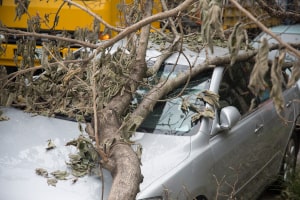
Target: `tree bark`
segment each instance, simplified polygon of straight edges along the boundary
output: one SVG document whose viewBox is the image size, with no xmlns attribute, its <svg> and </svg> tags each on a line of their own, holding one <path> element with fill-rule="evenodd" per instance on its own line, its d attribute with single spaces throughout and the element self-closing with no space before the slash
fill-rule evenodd
<svg viewBox="0 0 300 200">
<path fill-rule="evenodd" d="M 140 168 L 140 161 L 137 155 L 131 147 L 122 137 L 122 130 L 119 118 L 128 107 L 132 99 L 132 95 L 144 77 L 147 69 L 146 60 L 145 62 L 146 53 L 150 31 L 150 23 L 141 29 L 140 37 L 138 47 L 136 51 L 136 60 L 132 64 L 132 75 L 128 80 L 125 91 L 119 93 L 119 94 L 112 98 L 108 105 L 102 110 L 98 114 L 99 129 L 98 129 L 100 144 L 105 145 L 106 149 L 102 149 L 106 157 L 102 163 L 105 168 L 111 171 L 113 178 L 112 186 L 108 200 L 119 200 L 123 199 L 129 200 L 134 199 L 139 191 L 139 185 L 142 181 L 141 169 Z M 146 0 L 143 6 L 144 10 L 144 18 L 150 17 L 152 13 L 153 0 Z"/>
<path fill-rule="evenodd" d="M 100 143 L 107 146 L 104 151 L 107 157 L 107 161 L 102 162 L 104 168 L 109 169 L 113 177 L 113 181 L 108 200 L 115 200 L 126 199 L 130 200 L 135 198 L 139 190 L 139 185 L 142 181 L 142 177 L 140 167 L 140 163 L 139 159 L 136 154 L 128 143 L 121 141 L 119 131 L 120 123 L 116 112 L 112 110 L 104 109 L 98 116 L 99 123 Z"/>
</svg>

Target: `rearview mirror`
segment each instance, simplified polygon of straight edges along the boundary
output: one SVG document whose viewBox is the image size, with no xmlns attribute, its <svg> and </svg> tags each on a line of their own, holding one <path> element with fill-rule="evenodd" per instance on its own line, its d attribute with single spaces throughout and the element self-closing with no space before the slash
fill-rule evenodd
<svg viewBox="0 0 300 200">
<path fill-rule="evenodd" d="M 220 129 L 223 130 L 227 130 L 231 128 L 238 122 L 241 117 L 241 115 L 237 108 L 233 106 L 229 106 L 222 108 L 222 109 L 220 113 Z"/>
</svg>

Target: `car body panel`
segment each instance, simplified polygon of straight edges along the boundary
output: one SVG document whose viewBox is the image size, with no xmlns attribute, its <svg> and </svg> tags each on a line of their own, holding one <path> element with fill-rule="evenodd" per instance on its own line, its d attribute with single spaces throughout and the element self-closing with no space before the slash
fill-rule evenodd
<svg viewBox="0 0 300 200">
<path fill-rule="evenodd" d="M 101 179 L 93 176 L 88 176 L 81 178 L 73 185 L 71 180 L 59 181 L 55 187 L 47 185 L 47 179 L 35 174 L 35 169 L 40 168 L 46 169 L 49 173 L 58 170 L 67 170 L 66 162 L 70 153 L 75 153 L 76 149 L 65 145 L 69 141 L 77 138 L 80 134 L 78 127 L 78 123 L 64 120 L 33 115 L 17 109 L 11 108 L 1 108 L 5 115 L 10 119 L 6 121 L 0 121 L 0 133 L 1 137 L 0 154 L 0 195 L 1 199 L 9 199 L 14 200 L 21 199 L 25 200 L 42 199 L 46 200 L 59 199 L 84 199 L 88 200 L 93 199 L 99 199 L 102 189 Z M 112 180 L 110 173 L 104 171 L 105 187 L 104 197 L 106 198 L 108 194 Z M 57 147 L 52 150 L 46 151 L 47 143 L 50 138 Z"/>
<path fill-rule="evenodd" d="M 255 172 L 262 167 L 265 160 L 260 159 L 256 154 L 260 152 L 261 144 L 258 137 L 259 137 L 255 131 L 259 125 L 263 122 L 259 112 L 254 112 L 244 118 L 229 130 L 218 134 L 212 138 L 210 142 L 213 153 L 213 157 L 215 161 L 212 173 L 215 174 L 216 179 L 219 183 L 219 190 L 224 194 L 231 195 L 229 194 L 235 195 L 235 193 L 243 189 L 247 183 L 248 180 L 251 180 L 256 173 Z"/>
<path fill-rule="evenodd" d="M 140 186 L 140 189 L 143 190 L 162 176 L 178 166 L 182 162 L 189 157 L 191 146 L 191 140 L 189 136 L 179 137 L 175 137 L 170 135 L 156 134 L 149 134 L 138 132 L 136 132 L 134 136 L 130 139 L 137 144 L 141 144 L 143 149 L 141 159 L 142 167 L 141 165 L 142 175 L 145 177 L 143 181 Z"/>
<path fill-rule="evenodd" d="M 6 199 L 16 200 L 21 198 L 26 200 L 39 199 L 58 199 L 62 198 L 69 199 L 100 199 L 102 188 L 102 182 L 100 178 L 95 176 L 86 176 L 78 179 L 76 183 L 72 185 L 72 180 L 59 181 L 55 187 L 48 185 L 45 178 L 35 174 L 35 169 L 40 168 L 46 169 L 49 173 L 58 170 L 65 170 L 70 172 L 66 164 L 69 159 L 68 155 L 76 152 L 76 149 L 69 146 L 65 146 L 66 143 L 78 137 L 81 133 L 78 128 L 79 124 L 77 122 L 53 118 L 30 114 L 18 109 L 2 107 L 0 111 L 3 111 L 5 116 L 9 117 L 9 120 L 0 122 L 0 133 L 2 138 L 0 148 L 0 185 L 2 189 L 0 191 L 0 196 Z M 141 185 L 141 189 L 144 189 L 150 185 L 162 176 L 178 166 L 189 156 L 191 147 L 191 140 L 190 136 L 182 137 L 176 137 L 165 135 L 159 135 L 140 133 L 138 131 L 132 139 L 143 146 L 142 163 L 142 174 L 146 177 Z M 104 199 L 106 199 L 112 183 L 112 178 L 109 172 L 104 170 L 104 178 L 105 182 Z M 56 145 L 55 149 L 47 151 L 46 149 L 49 138 Z M 21 188 L 16 192 L 12 192 L 15 187 Z M 69 176 L 73 179 L 76 177 Z"/>
</svg>

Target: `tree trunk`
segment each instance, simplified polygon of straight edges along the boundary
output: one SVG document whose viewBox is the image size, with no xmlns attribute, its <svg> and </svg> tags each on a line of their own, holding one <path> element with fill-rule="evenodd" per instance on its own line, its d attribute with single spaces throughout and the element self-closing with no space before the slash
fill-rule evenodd
<svg viewBox="0 0 300 200">
<path fill-rule="evenodd" d="M 112 110 L 104 110 L 103 113 L 99 113 L 98 118 L 99 122 L 100 144 L 105 144 L 104 152 L 106 155 L 108 160 L 103 162 L 102 163 L 104 167 L 111 171 L 113 177 L 113 181 L 111 190 L 109 196 L 108 200 L 118 200 L 123 199 L 130 200 L 135 198 L 139 190 L 139 185 L 142 181 L 142 177 L 140 167 L 140 161 L 136 154 L 128 143 L 121 141 L 119 131 L 120 123 L 116 112 Z"/>
<path fill-rule="evenodd" d="M 124 136 L 119 117 L 123 115 L 125 110 L 128 108 L 132 98 L 132 93 L 134 93 L 139 84 L 142 80 L 146 73 L 147 68 L 145 59 L 150 29 L 150 24 L 149 24 L 141 29 L 139 44 L 137 49 L 135 62 L 132 63 L 132 75 L 128 81 L 124 92 L 120 92 L 117 96 L 113 97 L 104 110 L 100 111 L 98 115 L 99 129 L 99 142 L 106 147 L 103 149 L 105 158 L 102 163 L 104 167 L 111 171 L 113 178 L 113 182 L 108 200 L 129 200 L 134 199 L 139 191 L 139 185 L 142 181 L 142 178 L 140 166 L 140 161 L 137 155 L 131 147 L 131 144 L 126 143 L 126 142 L 122 136 Z M 146 0 L 144 6 L 144 18 L 151 16 L 153 4 L 153 0 Z"/>
</svg>

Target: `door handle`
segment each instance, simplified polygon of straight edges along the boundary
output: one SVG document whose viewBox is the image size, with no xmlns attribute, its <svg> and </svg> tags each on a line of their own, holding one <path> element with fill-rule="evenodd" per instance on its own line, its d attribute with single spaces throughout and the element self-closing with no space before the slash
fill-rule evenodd
<svg viewBox="0 0 300 200">
<path fill-rule="evenodd" d="M 260 133 L 264 126 L 265 125 L 262 124 L 258 125 L 254 131 L 255 135 L 256 134 Z"/>
<path fill-rule="evenodd" d="M 286 107 L 289 108 L 291 106 L 292 102 L 293 101 L 289 101 L 286 103 Z"/>
</svg>

